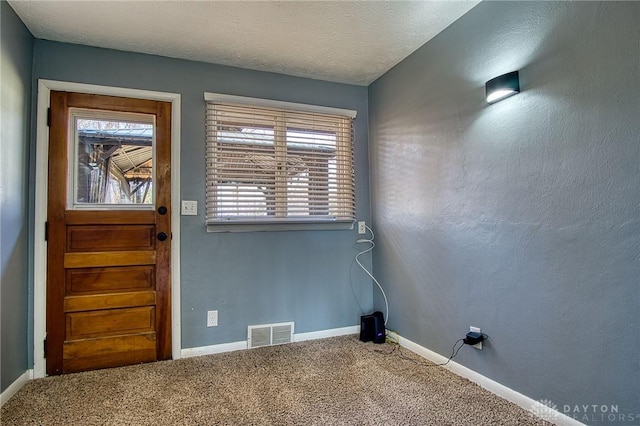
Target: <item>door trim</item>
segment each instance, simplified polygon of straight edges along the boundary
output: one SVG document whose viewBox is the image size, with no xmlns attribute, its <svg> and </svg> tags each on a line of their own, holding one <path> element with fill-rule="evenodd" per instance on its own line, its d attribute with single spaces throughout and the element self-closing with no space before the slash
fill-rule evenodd
<svg viewBox="0 0 640 426">
<path fill-rule="evenodd" d="M 181 354 L 180 301 L 180 139 L 180 128 L 181 94 L 152 91 L 39 79 L 38 83 L 35 170 L 34 232 L 34 260 L 33 281 L 34 285 L 33 324 L 34 361 L 33 378 L 40 378 L 46 376 L 46 367 L 43 342 L 46 336 L 46 308 L 47 244 L 45 240 L 45 223 L 47 216 L 49 134 L 47 123 L 47 110 L 50 104 L 50 94 L 52 90 L 145 99 L 168 102 L 172 103 L 171 132 L 171 205 L 173 213 L 171 219 L 172 244 L 171 253 L 171 299 L 172 359 L 179 359 Z"/>
</svg>

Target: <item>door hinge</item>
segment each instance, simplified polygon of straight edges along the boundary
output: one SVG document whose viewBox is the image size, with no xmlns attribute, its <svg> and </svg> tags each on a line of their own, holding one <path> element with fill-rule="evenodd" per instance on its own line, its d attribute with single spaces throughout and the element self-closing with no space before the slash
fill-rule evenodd
<svg viewBox="0 0 640 426">
<path fill-rule="evenodd" d="M 48 241 L 49 229 L 49 225 L 47 220 L 45 223 L 45 233 L 44 237 L 45 241 Z"/>
<path fill-rule="evenodd" d="M 44 358 L 47 358 L 47 339 L 44 339 L 43 344 L 43 348 Z"/>
<path fill-rule="evenodd" d="M 48 127 L 51 126 L 51 108 L 48 108 L 47 111 L 47 125 Z"/>
</svg>

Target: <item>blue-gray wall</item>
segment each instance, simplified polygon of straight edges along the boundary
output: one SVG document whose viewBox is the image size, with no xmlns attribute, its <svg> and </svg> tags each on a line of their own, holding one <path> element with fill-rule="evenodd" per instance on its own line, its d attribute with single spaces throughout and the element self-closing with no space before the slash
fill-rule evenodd
<svg viewBox="0 0 640 426">
<path fill-rule="evenodd" d="M 1 274 L 0 291 L 0 391 L 4 391 L 11 383 L 28 369 L 28 335 L 28 248 L 29 218 L 28 210 L 29 126 L 33 37 L 7 3 L 0 0 L 0 39 L 1 43 L 0 60 L 0 216 L 0 270 Z"/>
<path fill-rule="evenodd" d="M 561 411 L 576 404 L 618 405 L 619 413 L 639 416 L 628 425 L 640 422 L 640 106 L 640 2 L 483 2 L 371 85 L 369 89 L 372 212 L 378 243 L 373 259 L 375 273 L 388 290 L 391 307 L 389 326 L 404 336 L 447 357 L 454 341 L 465 335 L 470 326 L 478 326 L 491 337 L 482 351 L 464 347 L 456 361 L 531 398 L 552 400 Z M 492 105 L 484 103 L 484 81 L 513 70 L 520 70 L 523 93 Z M 383 307 L 376 292 L 375 306 Z"/>
<path fill-rule="evenodd" d="M 338 84 L 216 65 L 46 41 L 36 40 L 34 59 L 34 81 L 39 78 L 177 93 L 181 94 L 181 199 L 198 201 L 199 215 L 181 217 L 181 274 L 182 348 L 247 340 L 247 325 L 288 321 L 295 321 L 296 333 L 357 325 L 362 311 L 369 312 L 373 306 L 372 284 L 352 263 L 355 250 L 356 230 L 230 233 L 207 233 L 204 226 L 205 165 L 204 156 L 205 126 L 204 91 L 352 109 L 359 113 L 355 122 L 356 206 L 359 217 L 369 220 L 367 87 Z M 206 310 L 219 310 L 219 327 L 206 328 Z"/>
</svg>

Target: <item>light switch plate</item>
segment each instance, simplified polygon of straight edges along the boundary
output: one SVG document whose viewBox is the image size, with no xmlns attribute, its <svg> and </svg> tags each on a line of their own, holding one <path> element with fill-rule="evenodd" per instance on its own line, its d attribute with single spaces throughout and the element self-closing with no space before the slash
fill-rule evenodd
<svg viewBox="0 0 640 426">
<path fill-rule="evenodd" d="M 197 201 L 194 201 L 182 200 L 181 210 L 181 214 L 184 215 L 197 215 Z"/>
</svg>

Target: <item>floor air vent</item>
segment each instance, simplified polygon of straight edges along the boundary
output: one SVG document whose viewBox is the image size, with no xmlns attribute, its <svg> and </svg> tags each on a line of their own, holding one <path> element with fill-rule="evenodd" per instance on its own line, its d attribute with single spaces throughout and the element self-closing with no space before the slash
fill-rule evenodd
<svg viewBox="0 0 640 426">
<path fill-rule="evenodd" d="M 258 325 L 248 326 L 248 349 L 266 346 L 270 346 L 284 344 L 293 342 L 294 322 L 290 322 L 284 323 Z"/>
</svg>

